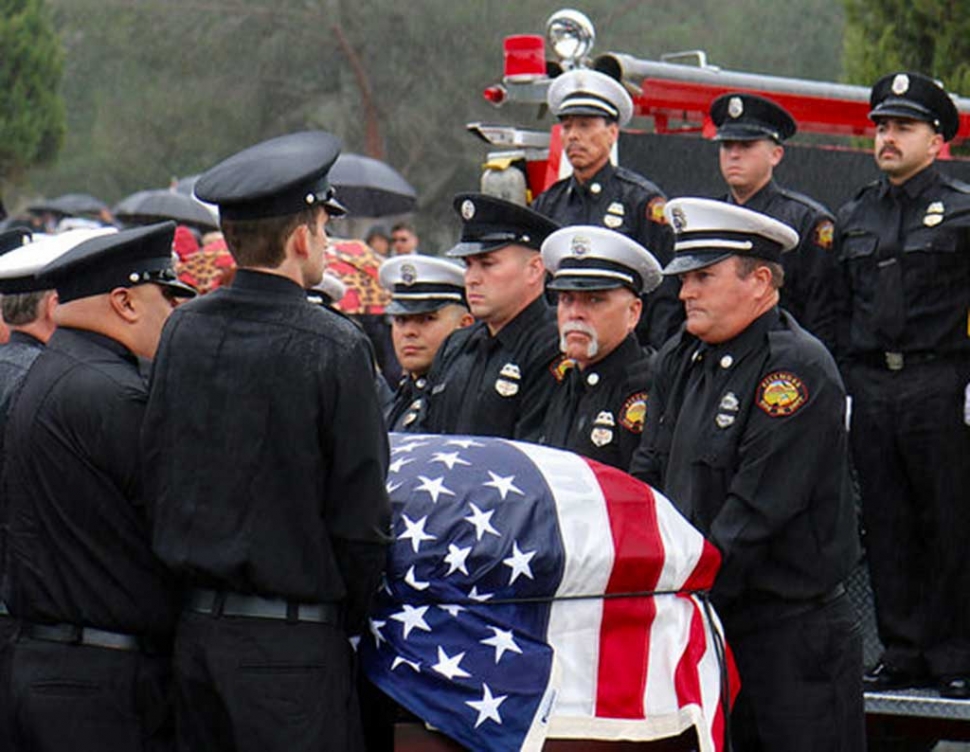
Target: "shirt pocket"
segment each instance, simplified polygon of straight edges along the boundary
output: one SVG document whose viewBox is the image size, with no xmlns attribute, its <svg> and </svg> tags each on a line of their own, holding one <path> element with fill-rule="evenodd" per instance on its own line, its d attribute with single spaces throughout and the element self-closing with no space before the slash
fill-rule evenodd
<svg viewBox="0 0 970 752">
<path fill-rule="evenodd" d="M 845 236 L 842 241 L 841 252 L 840 258 L 844 261 L 863 261 L 874 257 L 878 244 L 878 239 L 874 234 L 868 233 L 850 233 Z"/>
<path fill-rule="evenodd" d="M 904 247 L 903 259 L 904 265 L 904 278 L 909 289 L 914 289 L 918 294 L 933 295 L 947 295 L 951 292 L 956 292 L 955 287 L 963 284 L 966 263 L 962 253 L 958 253 L 959 241 L 956 232 L 951 230 L 922 227 L 908 234 Z"/>
</svg>

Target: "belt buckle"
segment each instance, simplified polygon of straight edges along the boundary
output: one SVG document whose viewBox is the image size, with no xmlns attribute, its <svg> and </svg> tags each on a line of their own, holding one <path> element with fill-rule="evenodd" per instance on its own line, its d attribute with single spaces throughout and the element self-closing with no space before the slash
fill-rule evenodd
<svg viewBox="0 0 970 752">
<path fill-rule="evenodd" d="M 899 371 L 903 369 L 905 364 L 904 354 L 900 352 L 887 352 L 884 353 L 886 366 L 891 371 Z"/>
</svg>

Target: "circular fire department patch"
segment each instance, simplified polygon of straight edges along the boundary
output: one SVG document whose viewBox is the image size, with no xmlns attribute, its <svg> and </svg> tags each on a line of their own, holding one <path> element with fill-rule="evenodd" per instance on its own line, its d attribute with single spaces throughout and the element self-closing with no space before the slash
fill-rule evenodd
<svg viewBox="0 0 970 752">
<path fill-rule="evenodd" d="M 621 408 L 620 415 L 620 424 L 633 433 L 638 434 L 642 433 L 646 415 L 646 406 L 647 396 L 646 392 L 638 392 L 628 397 Z"/>
<path fill-rule="evenodd" d="M 789 372 L 778 371 L 767 375 L 759 384 L 757 400 L 758 407 L 771 417 L 782 417 L 791 415 L 798 411 L 808 398 L 808 393 L 802 381 L 796 376 Z"/>
</svg>

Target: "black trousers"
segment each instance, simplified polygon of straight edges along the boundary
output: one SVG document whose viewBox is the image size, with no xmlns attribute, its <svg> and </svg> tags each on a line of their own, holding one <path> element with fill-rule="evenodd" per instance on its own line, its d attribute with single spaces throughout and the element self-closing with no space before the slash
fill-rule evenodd
<svg viewBox="0 0 970 752">
<path fill-rule="evenodd" d="M 830 603 L 779 621 L 765 623 L 741 634 L 732 634 L 730 624 L 725 624 L 728 641 L 734 654 L 741 680 L 741 689 L 731 715 L 731 739 L 736 752 L 865 752 L 865 723 L 862 682 L 862 635 L 855 613 L 847 596 L 843 595 Z"/>
<path fill-rule="evenodd" d="M 853 396 L 851 442 L 862 494 L 865 541 L 875 599 L 879 636 L 886 649 L 883 658 L 902 670 L 939 676 L 970 673 L 970 561 L 965 553 L 970 522 L 970 428 L 962 421 L 966 369 L 948 361 L 934 361 L 893 372 L 869 366 L 855 366 L 848 370 L 849 389 Z"/>
<path fill-rule="evenodd" d="M 343 630 L 331 625 L 302 622 L 207 615 L 185 611 L 177 629 L 174 662 L 176 690 L 178 749 L 182 752 L 288 752 L 313 751 L 356 752 L 364 748 L 356 690 L 353 651 Z"/>
<path fill-rule="evenodd" d="M 3 706 L 9 719 L 11 750 L 28 752 L 63 752 L 67 750 L 101 751 L 170 752 L 174 749 L 173 721 L 170 700 L 170 666 L 168 657 L 149 656 L 142 653 L 37 640 L 21 636 L 8 648 L 9 673 L 3 695 Z"/>
</svg>

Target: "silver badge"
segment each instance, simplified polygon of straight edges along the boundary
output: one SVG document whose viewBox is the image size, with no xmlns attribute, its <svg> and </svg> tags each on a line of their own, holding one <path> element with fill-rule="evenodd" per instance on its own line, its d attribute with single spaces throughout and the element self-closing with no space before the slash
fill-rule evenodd
<svg viewBox="0 0 970 752">
<path fill-rule="evenodd" d="M 517 380 L 521 379 L 521 373 L 519 367 L 515 364 L 511 362 L 507 362 L 500 370 L 500 376 L 509 379 L 513 379 Z"/>
<path fill-rule="evenodd" d="M 891 87 L 892 92 L 898 96 L 902 95 L 908 91 L 910 83 L 908 75 L 899 72 L 893 79 Z"/>
<path fill-rule="evenodd" d="M 729 99 L 728 108 L 728 113 L 730 117 L 735 119 L 740 117 L 743 113 L 744 108 L 743 106 L 743 102 L 740 97 L 734 96 Z"/>
<path fill-rule="evenodd" d="M 612 214 L 623 215 L 625 214 L 625 210 L 623 204 L 619 202 L 612 202 L 607 209 L 607 212 Z"/>
<path fill-rule="evenodd" d="M 924 218 L 924 225 L 929 227 L 933 227 L 939 224 L 943 221 L 943 214 L 927 214 Z"/>
<path fill-rule="evenodd" d="M 729 354 L 725 354 L 721 359 L 719 363 L 722 369 L 729 369 L 733 364 L 733 357 Z"/>
<path fill-rule="evenodd" d="M 409 412 L 404 418 L 402 422 L 403 426 L 408 426 L 416 420 L 418 416 L 417 412 Z"/>
<path fill-rule="evenodd" d="M 944 205 L 942 201 L 935 201 L 928 206 L 926 210 L 927 214 L 943 214 L 945 210 Z"/>
<path fill-rule="evenodd" d="M 598 183 L 594 183 L 590 186 L 590 190 L 594 195 L 598 195 L 602 190 L 602 186 Z"/>
<path fill-rule="evenodd" d="M 469 198 L 463 201 L 461 208 L 461 214 L 464 220 L 471 220 L 475 214 L 475 205 Z"/>
<path fill-rule="evenodd" d="M 607 445 L 613 440 L 614 433 L 610 428 L 594 427 L 591 432 L 590 439 L 595 446 L 600 447 Z"/>
<path fill-rule="evenodd" d="M 608 426 L 612 427 L 615 426 L 615 419 L 611 411 L 601 411 L 597 416 L 594 423 L 599 426 Z"/>
<path fill-rule="evenodd" d="M 621 226 L 623 222 L 623 218 L 612 214 L 608 214 L 603 217 L 603 222 L 606 227 L 613 229 L 615 229 Z"/>
<path fill-rule="evenodd" d="M 417 280 L 417 269 L 411 264 L 402 264 L 400 272 L 402 281 L 405 285 L 410 286 L 414 284 Z"/>
<path fill-rule="evenodd" d="M 518 393 L 519 389 L 519 383 L 500 378 L 495 381 L 495 389 L 502 397 L 511 397 Z"/>
<path fill-rule="evenodd" d="M 570 249 L 572 254 L 575 256 L 580 257 L 590 252 L 591 248 L 591 242 L 588 237 L 581 235 L 575 235 L 572 240 Z"/>
<path fill-rule="evenodd" d="M 676 232 L 683 232 L 687 227 L 687 221 L 686 216 L 682 208 L 678 206 L 673 208 L 671 211 L 671 222 Z"/>
<path fill-rule="evenodd" d="M 735 393 L 729 391 L 723 395 L 719 407 L 720 410 L 735 412 L 739 410 L 739 401 Z"/>
<path fill-rule="evenodd" d="M 726 428 L 732 425 L 735 421 L 735 416 L 730 414 L 720 413 L 716 416 L 716 423 L 719 428 Z"/>
</svg>

